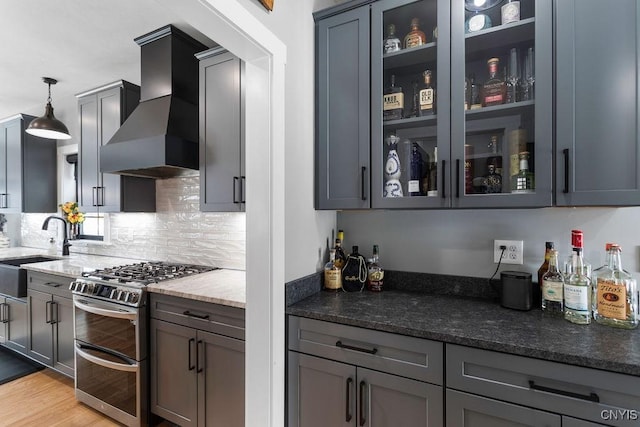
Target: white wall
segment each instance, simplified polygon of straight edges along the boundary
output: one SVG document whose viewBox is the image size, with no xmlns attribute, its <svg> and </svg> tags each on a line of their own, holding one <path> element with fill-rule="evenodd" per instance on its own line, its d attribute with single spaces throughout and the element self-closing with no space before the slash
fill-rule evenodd
<svg viewBox="0 0 640 427">
<path fill-rule="evenodd" d="M 608 242 L 619 243 L 622 247 L 624 268 L 640 278 L 640 207 L 623 208 L 548 208 L 542 209 L 450 210 L 343 212 L 338 213 L 338 226 L 344 229 L 347 249 L 358 244 L 365 255 L 371 253 L 373 244 L 380 245 L 380 261 L 386 269 L 479 277 L 491 277 L 497 265 L 493 263 L 493 239 L 524 240 L 524 265 L 502 265 L 500 270 L 529 271 L 535 275 L 543 259 L 545 241 L 554 241 L 560 253 L 561 261 L 569 254 L 571 229 L 580 229 L 584 231 L 585 257 L 595 269 L 604 262 L 604 245 Z"/>
</svg>

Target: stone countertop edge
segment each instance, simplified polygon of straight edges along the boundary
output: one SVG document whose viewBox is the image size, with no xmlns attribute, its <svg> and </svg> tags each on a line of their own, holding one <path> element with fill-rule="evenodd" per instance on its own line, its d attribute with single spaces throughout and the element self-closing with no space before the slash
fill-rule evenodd
<svg viewBox="0 0 640 427">
<path fill-rule="evenodd" d="M 640 329 L 630 330 L 609 327 L 597 324 L 575 325 L 561 318 L 550 318 L 542 314 L 541 310 L 520 311 L 508 309 L 491 300 L 399 290 L 390 290 L 381 292 L 339 293 L 318 292 L 288 307 L 285 313 L 292 315 L 404 335 L 490 350 L 636 376 L 640 376 Z"/>
</svg>

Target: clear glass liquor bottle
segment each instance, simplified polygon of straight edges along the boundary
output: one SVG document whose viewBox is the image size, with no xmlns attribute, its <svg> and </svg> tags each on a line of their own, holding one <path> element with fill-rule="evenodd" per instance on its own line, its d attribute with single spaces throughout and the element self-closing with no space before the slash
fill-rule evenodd
<svg viewBox="0 0 640 427">
<path fill-rule="evenodd" d="M 404 108 L 404 94 L 402 89 L 403 88 L 395 85 L 395 75 L 391 75 L 390 80 L 390 86 L 385 89 L 383 97 L 383 120 L 394 120 L 403 118 Z"/>
<path fill-rule="evenodd" d="M 591 283 L 590 279 L 587 275 L 582 254 L 582 246 L 574 248 L 573 266 L 571 274 L 565 278 L 563 290 L 564 298 L 564 318 L 572 323 L 581 324 L 589 324 L 591 321 Z"/>
<path fill-rule="evenodd" d="M 432 85 L 432 72 L 429 70 L 425 70 L 423 73 L 423 84 L 420 89 L 419 94 L 419 115 L 422 116 L 430 115 L 435 113 L 435 108 L 436 104 L 435 99 L 435 90 Z"/>
<path fill-rule="evenodd" d="M 640 322 L 637 313 L 638 295 L 636 282 L 630 274 L 623 270 L 621 260 L 621 247 L 616 244 L 611 244 L 607 257 L 608 263 L 593 272 L 594 285 L 593 290 L 593 316 L 597 323 L 615 327 L 631 329 L 637 327 Z"/>
<path fill-rule="evenodd" d="M 564 312 L 563 300 L 564 277 L 558 268 L 558 252 L 551 248 L 547 272 L 542 275 L 542 291 L 541 306 L 543 313 L 554 315 L 560 315 Z"/>
<path fill-rule="evenodd" d="M 405 37 L 404 40 L 404 48 L 411 48 L 423 45 L 427 43 L 425 33 L 419 29 L 419 18 L 414 18 L 411 20 L 410 31 Z"/>
<path fill-rule="evenodd" d="M 518 174 L 511 177 L 511 193 L 530 193 L 534 192 L 535 185 L 533 173 L 529 171 L 529 152 L 525 152 L 518 153 L 519 161 L 519 170 Z"/>
<path fill-rule="evenodd" d="M 336 264 L 336 249 L 330 249 L 330 254 L 329 261 L 325 264 L 324 269 L 324 289 L 330 291 L 337 291 L 342 289 L 342 279 L 341 270 Z"/>
<path fill-rule="evenodd" d="M 383 42 L 383 50 L 384 54 L 399 51 L 402 49 L 400 39 L 395 35 L 396 28 L 394 24 L 389 24 L 387 27 L 387 35 Z"/>
<path fill-rule="evenodd" d="M 484 107 L 504 104 L 506 99 L 506 86 L 505 82 L 501 77 L 498 69 L 499 67 L 499 58 L 492 58 L 487 61 L 488 66 L 489 78 L 484 84 L 482 90 L 482 106 Z"/>
<path fill-rule="evenodd" d="M 368 273 L 367 286 L 370 291 L 379 292 L 383 290 L 384 271 L 379 263 L 379 250 L 378 245 L 373 245 L 373 255 L 368 266 Z"/>
</svg>

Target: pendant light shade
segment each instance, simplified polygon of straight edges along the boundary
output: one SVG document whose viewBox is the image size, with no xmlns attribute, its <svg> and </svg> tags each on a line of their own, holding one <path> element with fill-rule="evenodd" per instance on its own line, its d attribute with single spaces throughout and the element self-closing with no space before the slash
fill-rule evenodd
<svg viewBox="0 0 640 427">
<path fill-rule="evenodd" d="M 51 104 L 51 85 L 57 83 L 57 80 L 49 77 L 43 77 L 43 81 L 48 85 L 48 97 L 44 115 L 33 120 L 31 122 L 26 130 L 26 132 L 32 135 L 44 138 L 62 140 L 70 139 L 71 137 L 67 128 L 61 121 L 55 118 L 54 114 L 54 110 Z"/>
</svg>

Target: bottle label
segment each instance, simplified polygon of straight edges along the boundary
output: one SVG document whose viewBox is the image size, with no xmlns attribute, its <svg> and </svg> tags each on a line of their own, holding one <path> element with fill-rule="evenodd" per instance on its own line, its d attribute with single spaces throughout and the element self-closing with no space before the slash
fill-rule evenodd
<svg viewBox="0 0 640 427">
<path fill-rule="evenodd" d="M 588 303 L 588 296 L 589 286 L 584 286 L 565 284 L 564 287 L 564 293 L 565 307 L 572 310 L 579 311 L 588 311 L 589 308 Z"/>
<path fill-rule="evenodd" d="M 393 93 L 391 94 L 387 94 L 383 96 L 383 110 L 385 111 L 404 108 L 404 93 Z"/>
<path fill-rule="evenodd" d="M 544 300 L 548 301 L 563 302 L 563 282 L 557 281 L 543 280 L 542 292 Z"/>
<path fill-rule="evenodd" d="M 342 278 L 340 269 L 333 269 L 329 270 L 325 270 L 324 274 L 325 282 L 325 288 L 332 290 L 337 290 L 342 288 Z"/>
<path fill-rule="evenodd" d="M 399 39 L 389 39 L 385 40 L 384 45 L 384 53 L 389 53 L 399 51 L 401 50 L 400 41 Z"/>
<path fill-rule="evenodd" d="M 612 280 L 597 279 L 597 306 L 598 314 L 604 317 L 621 320 L 627 320 L 627 289 L 625 283 L 617 283 Z"/>
<path fill-rule="evenodd" d="M 418 180 L 409 180 L 408 183 L 408 191 L 411 193 L 419 193 L 420 191 L 420 181 Z"/>
<path fill-rule="evenodd" d="M 434 90 L 431 88 L 427 89 L 421 89 L 419 93 L 420 105 L 420 110 L 432 110 L 434 102 Z"/>
<path fill-rule="evenodd" d="M 489 106 L 492 105 L 504 104 L 504 87 L 505 87 L 503 82 L 499 82 L 497 83 L 488 84 L 484 86 L 484 94 L 485 92 L 484 101 L 485 105 Z"/>
<path fill-rule="evenodd" d="M 416 47 L 421 45 L 424 43 L 423 39 L 420 34 L 409 34 L 405 39 L 405 47 L 408 48 Z"/>
</svg>

